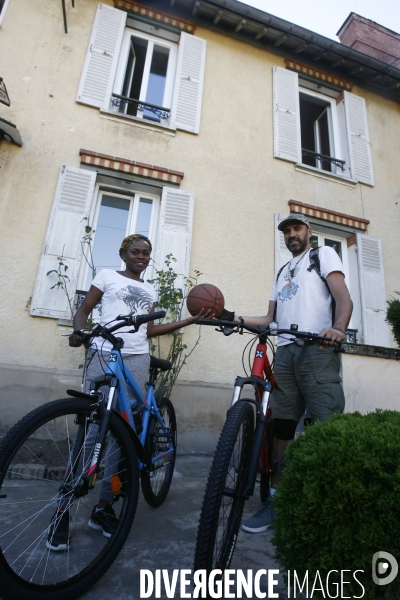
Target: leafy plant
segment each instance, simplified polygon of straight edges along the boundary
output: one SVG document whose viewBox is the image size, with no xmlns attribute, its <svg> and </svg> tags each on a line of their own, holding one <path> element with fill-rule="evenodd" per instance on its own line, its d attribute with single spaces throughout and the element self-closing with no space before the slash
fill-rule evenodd
<svg viewBox="0 0 400 600">
<path fill-rule="evenodd" d="M 68 286 L 70 279 L 66 272 L 68 270 L 68 266 L 64 262 L 63 254 L 59 260 L 58 268 L 48 271 L 46 275 L 56 274 L 58 280 L 50 289 L 57 289 L 63 291 L 67 299 L 70 311 L 70 317 L 72 321 L 74 316 L 73 297 L 69 295 Z M 91 271 L 92 279 L 96 276 L 96 268 L 94 264 L 92 251 L 93 241 L 93 234 L 95 231 L 88 222 L 85 228 L 85 232 L 81 239 L 82 254 Z M 95 323 L 93 319 L 93 314 L 91 313 L 88 319 L 86 327 L 90 330 L 92 329 Z M 88 221 L 88 216 L 82 219 Z"/>
<path fill-rule="evenodd" d="M 392 298 L 394 299 L 387 301 L 388 306 L 387 313 L 387 320 L 391 326 L 393 335 L 398 346 L 400 347 L 400 300 L 396 298 Z M 400 295 L 400 292 L 396 291 L 395 293 Z"/>
<path fill-rule="evenodd" d="M 83 256 L 91 271 L 91 276 L 93 280 L 96 275 L 96 268 L 94 262 L 92 251 L 93 243 L 93 235 L 95 231 L 88 222 L 85 228 L 85 232 L 81 239 L 81 244 L 82 252 Z M 84 217 L 83 221 L 84 220 L 88 221 L 88 217 Z"/>
<path fill-rule="evenodd" d="M 70 280 L 69 276 L 67 274 L 68 266 L 64 263 L 64 259 L 63 254 L 59 259 L 58 268 L 48 271 L 46 275 L 47 276 L 54 274 L 57 276 L 57 282 L 49 289 L 55 289 L 63 291 L 67 299 L 72 320 L 74 314 L 73 309 L 72 298 L 69 294 L 67 285 Z"/>
<path fill-rule="evenodd" d="M 287 461 L 282 483 L 278 489 L 274 499 L 277 516 L 274 541 L 278 558 L 286 569 L 291 571 L 293 593 L 293 571 L 297 572 L 298 580 L 303 582 L 308 571 L 309 593 L 317 572 L 322 581 L 326 582 L 328 572 L 335 569 L 339 573 L 331 573 L 329 580 L 332 586 L 329 593 L 314 592 L 312 598 L 335 597 L 334 584 L 340 582 L 340 571 L 345 570 L 345 581 L 351 581 L 344 588 L 344 596 L 371 599 L 400 597 L 400 577 L 383 587 L 373 583 L 371 572 L 372 556 L 379 551 L 385 551 L 398 558 L 400 554 L 400 507 L 399 503 L 400 483 L 400 412 L 378 410 L 364 416 L 359 413 L 336 415 L 328 422 L 314 424 L 288 446 Z M 358 570 L 357 578 L 365 589 L 365 595 L 351 574 Z"/>
<path fill-rule="evenodd" d="M 185 301 L 190 290 L 196 284 L 198 279 L 201 275 L 200 271 L 195 271 L 194 277 L 184 277 L 184 282 L 182 287 L 178 287 L 177 282 L 180 275 L 176 273 L 171 264 L 177 260 L 171 254 L 167 254 L 165 261 L 165 268 L 156 271 L 156 278 L 147 281 L 154 285 L 158 294 L 158 300 L 155 304 L 156 309 L 163 309 L 168 312 L 164 320 L 168 322 L 181 320 Z M 166 385 L 169 390 L 165 394 L 168 398 L 183 366 L 198 344 L 201 336 L 200 331 L 196 340 L 192 348 L 188 351 L 188 346 L 182 342 L 182 334 L 180 330 L 176 330 L 167 336 L 162 336 L 168 338 L 168 354 L 166 358 L 172 362 L 172 370 L 160 373 L 157 385 L 158 389 Z M 162 342 L 161 337 L 150 338 L 150 351 L 157 354 L 159 358 L 163 355 L 162 348 L 166 347 Z"/>
</svg>

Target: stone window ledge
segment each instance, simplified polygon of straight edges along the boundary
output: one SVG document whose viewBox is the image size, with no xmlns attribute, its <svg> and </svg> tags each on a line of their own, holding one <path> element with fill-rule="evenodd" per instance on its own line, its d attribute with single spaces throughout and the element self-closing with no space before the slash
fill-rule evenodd
<svg viewBox="0 0 400 600">
<path fill-rule="evenodd" d="M 387 359 L 400 360 L 400 349 L 391 348 L 375 346 L 363 344 L 352 344 L 346 343 L 341 345 L 344 348 L 345 354 L 353 354 Z"/>
<path fill-rule="evenodd" d="M 345 185 L 353 189 L 357 186 L 357 181 L 337 174 L 326 171 L 301 163 L 297 163 L 294 165 L 296 171 L 311 175 Z"/>
<path fill-rule="evenodd" d="M 110 110 L 106 109 L 100 109 L 100 116 L 112 120 L 125 123 L 134 126 L 142 128 L 172 136 L 176 136 L 176 128 L 160 124 L 153 121 L 149 121 L 145 119 L 136 117 L 135 116 L 122 114 L 115 111 Z"/>
</svg>

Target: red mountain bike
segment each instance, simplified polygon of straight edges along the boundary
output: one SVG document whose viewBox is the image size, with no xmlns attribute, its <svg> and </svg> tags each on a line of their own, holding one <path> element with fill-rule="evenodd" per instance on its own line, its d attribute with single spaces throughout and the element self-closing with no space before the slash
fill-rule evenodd
<svg viewBox="0 0 400 600">
<path fill-rule="evenodd" d="M 209 475 L 200 516 L 195 553 L 194 570 L 205 569 L 209 572 L 215 569 L 223 571 L 228 568 L 232 558 L 238 534 L 245 501 L 253 495 L 256 482 L 257 472 L 261 472 L 260 492 L 262 501 L 268 499 L 272 461 L 273 424 L 271 410 L 268 406 L 269 395 L 275 383 L 272 371 L 273 359 L 270 364 L 267 352 L 268 347 L 273 358 L 275 351 L 269 336 L 283 335 L 298 343 L 309 344 L 319 342 L 322 338 L 315 334 L 297 331 L 297 325 L 292 325 L 290 330 L 277 328 L 277 323 L 271 323 L 269 327 L 256 327 L 247 325 L 242 321 L 238 324 L 223 320 L 198 319 L 197 323 L 203 325 L 218 326 L 217 331 L 229 335 L 246 331 L 254 335 L 253 339 L 245 348 L 243 357 L 249 345 L 249 364 L 252 350 L 256 344 L 249 377 L 236 377 L 231 407 L 227 413 L 227 418 L 220 436 Z M 244 386 L 252 386 L 255 397 L 241 397 Z"/>
</svg>

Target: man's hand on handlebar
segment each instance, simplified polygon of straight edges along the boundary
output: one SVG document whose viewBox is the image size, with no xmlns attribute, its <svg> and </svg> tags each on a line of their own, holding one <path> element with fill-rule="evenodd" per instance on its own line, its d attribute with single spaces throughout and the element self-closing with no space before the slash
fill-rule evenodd
<svg viewBox="0 0 400 600">
<path fill-rule="evenodd" d="M 324 328 L 318 335 L 323 338 L 327 338 L 327 341 L 322 341 L 318 345 L 319 349 L 323 349 L 324 346 L 336 346 L 346 339 L 346 334 L 342 331 L 333 327 L 328 328 Z"/>
</svg>

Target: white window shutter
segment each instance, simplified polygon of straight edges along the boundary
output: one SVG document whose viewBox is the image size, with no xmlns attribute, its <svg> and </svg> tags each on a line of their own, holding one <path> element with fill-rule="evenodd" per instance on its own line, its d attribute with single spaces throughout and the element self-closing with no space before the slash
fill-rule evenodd
<svg viewBox="0 0 400 600">
<path fill-rule="evenodd" d="M 31 315 L 55 318 L 71 318 L 71 313 L 67 297 L 61 289 L 50 288 L 58 282 L 58 276 L 53 273 L 47 276 L 47 272 L 58 269 L 60 260 L 69 268 L 65 271 L 63 266 L 61 273 L 68 276 L 67 284 L 68 294 L 72 302 L 74 301 L 78 271 L 82 254 L 81 241 L 87 221 L 83 218 L 88 216 L 93 196 L 96 177 L 96 172 L 72 167 L 63 166 L 58 181 L 52 210 L 46 235 L 44 249 L 40 262 L 30 310 Z"/>
<path fill-rule="evenodd" d="M 385 320 L 387 307 L 386 300 L 385 283 L 381 243 L 380 239 L 358 233 L 356 234 L 357 242 L 358 260 L 360 285 L 361 311 L 363 330 L 363 340 L 365 344 L 390 347 L 390 337 L 388 324 Z"/>
<path fill-rule="evenodd" d="M 176 128 L 194 133 L 199 133 L 205 62 L 206 48 L 206 41 L 193 35 L 182 32 L 179 45 L 176 77 L 172 110 L 171 115 L 171 120 Z"/>
<path fill-rule="evenodd" d="M 165 267 L 165 257 L 170 254 L 177 260 L 172 263 L 173 270 L 180 275 L 176 281 L 177 287 L 183 287 L 185 282 L 184 277 L 189 277 L 191 243 L 192 237 L 194 206 L 194 193 L 190 191 L 174 189 L 175 188 L 164 187 L 163 189 L 159 219 L 159 224 L 157 234 L 157 246 L 155 256 L 155 266 L 157 270 L 161 269 Z"/>
<path fill-rule="evenodd" d="M 366 108 L 364 99 L 349 92 L 345 91 L 344 95 L 346 122 L 350 161 L 351 174 L 354 179 L 363 183 L 373 186 L 374 180 L 371 153 L 368 130 Z"/>
<path fill-rule="evenodd" d="M 275 273 L 277 273 L 287 262 L 291 260 L 292 254 L 288 249 L 285 243 L 284 236 L 282 232 L 277 229 L 278 224 L 285 218 L 290 215 L 276 214 L 274 215 L 275 237 Z"/>
<path fill-rule="evenodd" d="M 280 67 L 274 66 L 273 71 L 274 132 L 274 157 L 283 159 L 294 162 L 301 162 L 300 110 L 299 101 L 298 78 L 297 73 L 284 69 Z"/>
<path fill-rule="evenodd" d="M 126 22 L 127 13 L 100 3 L 98 7 L 79 86 L 76 100 L 81 103 L 100 108 L 108 105 L 112 90 Z"/>
</svg>

